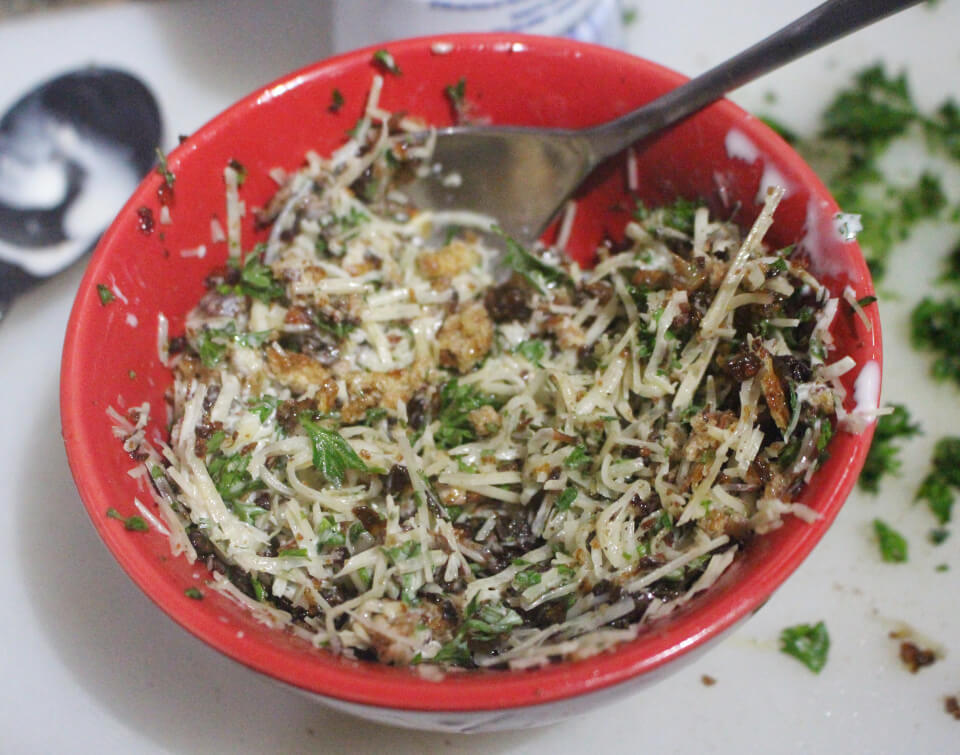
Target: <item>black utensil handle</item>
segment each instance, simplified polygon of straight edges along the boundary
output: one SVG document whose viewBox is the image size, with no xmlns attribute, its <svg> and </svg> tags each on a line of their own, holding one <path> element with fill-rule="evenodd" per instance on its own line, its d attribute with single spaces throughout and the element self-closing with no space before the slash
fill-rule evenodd
<svg viewBox="0 0 960 755">
<path fill-rule="evenodd" d="M 0 260 L 0 321 L 5 316 L 14 298 L 22 292 L 36 284 L 40 279 L 26 272 L 19 267 Z"/>
<path fill-rule="evenodd" d="M 597 129 L 596 134 L 601 141 L 597 148 L 599 158 L 607 157 L 642 138 L 695 112 L 733 90 L 808 53 L 887 16 L 917 4 L 922 0 L 829 0 L 793 22 L 744 51 L 641 108 Z"/>
</svg>

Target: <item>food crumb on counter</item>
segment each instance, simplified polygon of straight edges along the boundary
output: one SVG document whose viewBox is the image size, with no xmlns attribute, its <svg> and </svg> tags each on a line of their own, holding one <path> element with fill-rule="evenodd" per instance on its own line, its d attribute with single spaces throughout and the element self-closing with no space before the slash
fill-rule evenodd
<svg viewBox="0 0 960 755">
<path fill-rule="evenodd" d="M 700 680 L 703 685 L 709 687 L 716 685 L 717 680 L 713 677 L 706 674 L 702 674 Z"/>
<path fill-rule="evenodd" d="M 932 665 L 937 659 L 936 655 L 933 650 L 921 648 L 914 643 L 909 641 L 903 641 L 900 645 L 900 658 L 912 673 L 916 673 L 921 668 Z"/>
<path fill-rule="evenodd" d="M 960 704 L 956 695 L 945 697 L 944 708 L 947 713 L 953 716 L 956 720 L 960 720 Z"/>
</svg>

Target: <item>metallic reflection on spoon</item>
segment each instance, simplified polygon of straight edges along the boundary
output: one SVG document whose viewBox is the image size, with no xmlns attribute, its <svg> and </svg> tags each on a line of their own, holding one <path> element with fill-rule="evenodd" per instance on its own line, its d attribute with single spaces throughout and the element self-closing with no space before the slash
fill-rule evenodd
<svg viewBox="0 0 960 755">
<path fill-rule="evenodd" d="M 0 319 L 14 296 L 44 278 L 56 274 L 87 253 L 143 177 L 151 169 L 162 134 L 159 108 L 150 90 L 138 79 L 119 70 L 91 67 L 56 77 L 23 96 L 0 119 Z"/>
</svg>

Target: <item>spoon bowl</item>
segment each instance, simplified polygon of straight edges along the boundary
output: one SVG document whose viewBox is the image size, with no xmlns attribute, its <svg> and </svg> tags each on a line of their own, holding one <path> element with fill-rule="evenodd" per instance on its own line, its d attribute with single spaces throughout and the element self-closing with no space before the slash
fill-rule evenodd
<svg viewBox="0 0 960 755">
<path fill-rule="evenodd" d="M 119 70 L 91 67 L 57 76 L 22 96 L 0 119 L 0 316 L 12 297 L 42 279 L 60 272 L 88 251 L 153 164 L 161 136 L 161 118 L 154 95 L 138 78 Z"/>
</svg>

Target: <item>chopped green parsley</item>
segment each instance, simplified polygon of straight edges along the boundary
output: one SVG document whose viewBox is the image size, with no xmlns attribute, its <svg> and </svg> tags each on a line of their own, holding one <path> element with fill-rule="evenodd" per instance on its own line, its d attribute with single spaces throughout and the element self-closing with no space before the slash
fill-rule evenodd
<svg viewBox="0 0 960 755">
<path fill-rule="evenodd" d="M 493 401 L 490 397 L 482 395 L 473 385 L 461 385 L 455 378 L 445 383 L 440 393 L 440 409 L 438 415 L 440 426 L 433 435 L 439 448 L 449 449 L 475 440 L 478 435 L 469 418 L 470 412 L 483 406 L 492 405 Z"/>
<path fill-rule="evenodd" d="M 538 339 L 532 339 L 521 343 L 516 347 L 515 351 L 537 367 L 542 367 L 541 361 L 547 353 L 547 345 L 545 341 Z"/>
<path fill-rule="evenodd" d="M 275 396 L 268 394 L 264 394 L 260 396 L 249 400 L 248 407 L 252 413 L 257 415 L 261 423 L 265 423 L 270 416 L 276 409 L 279 403 L 279 399 Z"/>
<path fill-rule="evenodd" d="M 576 488 L 572 486 L 568 486 L 561 494 L 558 498 L 555 504 L 558 511 L 567 511 L 576 499 L 578 495 Z"/>
<path fill-rule="evenodd" d="M 944 260 L 944 271 L 940 278 L 941 282 L 957 285 L 960 285 L 960 243 L 958 243 Z"/>
<path fill-rule="evenodd" d="M 760 119 L 762 121 L 775 132 L 785 141 L 791 145 L 795 144 L 799 141 L 799 137 L 797 133 L 783 124 L 779 120 L 769 116 L 761 116 Z"/>
<path fill-rule="evenodd" d="M 546 294 L 547 289 L 553 286 L 569 282 L 569 278 L 563 270 L 548 263 L 530 252 L 514 239 L 495 226 L 492 230 L 503 238 L 508 251 L 503 260 L 504 264 L 520 275 L 541 294 Z"/>
<path fill-rule="evenodd" d="M 918 222 L 940 216 L 948 202 L 939 178 L 931 173 L 923 173 L 912 185 L 888 180 L 878 162 L 892 141 L 918 131 L 925 134 L 929 151 L 940 151 L 960 161 L 960 113 L 955 102 L 948 100 L 930 115 L 921 112 L 913 100 L 905 73 L 891 74 L 880 63 L 857 72 L 849 85 L 839 91 L 823 113 L 821 128 L 814 138 L 801 139 L 773 119 L 763 119 L 789 142 L 793 138 L 798 150 L 823 174 L 831 192 L 845 212 L 860 214 L 863 228 L 857 238 L 876 280 L 883 278 L 889 256 L 895 246 L 909 237 Z"/>
<path fill-rule="evenodd" d="M 249 492 L 263 488 L 264 484 L 260 479 L 253 480 L 248 471 L 250 459 L 250 454 L 240 454 L 226 455 L 219 452 L 218 444 L 208 444 L 208 450 L 213 456 L 207 466 L 213 483 L 226 504 L 232 504 Z"/>
<path fill-rule="evenodd" d="M 510 607 L 498 602 L 487 602 L 479 606 L 475 597 L 467 607 L 463 623 L 454 638 L 443 646 L 431 660 L 435 663 L 449 663 L 453 665 L 469 667 L 473 666 L 471 644 L 493 642 L 516 627 L 522 625 L 523 621 L 519 614 Z"/>
<path fill-rule="evenodd" d="M 944 528 L 937 528 L 930 531 L 929 536 L 930 542 L 935 545 L 939 545 L 945 542 L 949 538 L 950 532 Z"/>
<path fill-rule="evenodd" d="M 960 298 L 953 297 L 937 301 L 930 297 L 924 297 L 911 313 L 911 337 L 913 345 L 917 348 L 932 351 L 936 356 L 931 368 L 932 376 L 938 380 L 950 380 L 960 386 Z"/>
<path fill-rule="evenodd" d="M 103 284 L 98 284 L 96 286 L 101 305 L 105 306 L 114 301 L 116 297 L 111 289 L 107 286 Z"/>
<path fill-rule="evenodd" d="M 313 322 L 321 329 L 331 334 L 339 341 L 343 340 L 349 333 L 357 327 L 355 323 L 348 320 L 343 319 L 335 321 L 323 314 L 318 313 Z"/>
<path fill-rule="evenodd" d="M 820 673 L 826 664 L 830 645 L 830 638 L 824 622 L 820 621 L 816 625 L 801 624 L 786 628 L 780 633 L 780 651 L 792 656 L 801 662 L 815 673 Z"/>
<path fill-rule="evenodd" d="M 237 179 L 237 185 L 242 186 L 246 181 L 248 174 L 247 168 L 240 162 L 237 159 L 233 158 L 228 163 L 228 167 L 235 172 Z"/>
<path fill-rule="evenodd" d="M 891 563 L 901 563 L 908 561 L 908 545 L 906 540 L 903 536 L 880 519 L 873 519 L 873 527 L 883 561 Z"/>
<path fill-rule="evenodd" d="M 385 49 L 378 49 L 373 56 L 374 61 L 388 72 L 394 75 L 401 75 L 401 71 L 392 54 Z"/>
<path fill-rule="evenodd" d="M 158 146 L 155 150 L 157 161 L 156 172 L 161 175 L 167 187 L 171 189 L 173 188 L 176 180 L 176 176 L 168 167 L 167 157 Z"/>
<path fill-rule="evenodd" d="M 823 114 L 823 136 L 845 139 L 851 144 L 858 144 L 868 151 L 874 151 L 887 143 L 894 137 L 904 133 L 910 124 L 918 118 L 918 111 L 912 99 L 905 73 L 890 77 L 881 63 L 865 69 L 856 75 L 852 86 L 839 92 Z"/>
<path fill-rule="evenodd" d="M 129 531 L 144 532 L 149 531 L 149 527 L 144 519 L 137 515 L 126 517 L 122 516 L 115 508 L 110 507 L 106 511 L 107 518 L 115 519 L 123 523 L 125 529 Z"/>
<path fill-rule="evenodd" d="M 525 571 L 519 572 L 514 576 L 513 583 L 518 590 L 522 591 L 532 586 L 540 583 L 542 578 L 540 573 L 532 570 Z"/>
<path fill-rule="evenodd" d="M 691 237 L 694 230 L 694 222 L 696 210 L 704 204 L 702 202 L 694 201 L 681 197 L 676 199 L 672 205 L 665 206 L 662 210 L 664 224 Z"/>
<path fill-rule="evenodd" d="M 351 469 L 367 472 L 367 466 L 342 436 L 336 431 L 323 427 L 316 423 L 306 413 L 298 416 L 299 422 L 310 438 L 313 450 L 313 466 L 335 487 L 341 487 L 346 470 Z"/>
<path fill-rule="evenodd" d="M 564 466 L 573 469 L 579 469 L 590 464 L 591 460 L 584 445 L 577 445 L 566 458 L 564 461 Z"/>
<path fill-rule="evenodd" d="M 421 548 L 421 544 L 413 540 L 409 540 L 399 546 L 394 547 L 384 548 L 384 552 L 392 564 L 396 564 L 419 555 Z"/>
<path fill-rule="evenodd" d="M 225 356 L 229 346 L 233 343 L 246 348 L 256 348 L 263 344 L 271 331 L 251 332 L 238 332 L 234 323 L 230 321 L 224 328 L 207 328 L 201 331 L 197 337 L 196 350 L 204 365 L 211 368 L 217 366 Z"/>
<path fill-rule="evenodd" d="M 915 496 L 919 500 L 925 500 L 941 525 L 948 523 L 951 518 L 955 495 L 954 490 L 960 490 L 960 436 L 946 436 L 937 441 L 934 450 L 932 462 L 933 469 L 923 481 Z"/>
<path fill-rule="evenodd" d="M 275 279 L 270 267 L 262 263 L 261 258 L 263 247 L 258 246 L 247 255 L 245 262 L 241 266 L 238 260 L 231 258 L 228 263 L 233 267 L 240 270 L 241 276 L 240 282 L 232 286 L 225 284 L 218 287 L 218 292 L 222 294 L 233 294 L 247 296 L 268 303 L 281 299 L 286 295 L 283 285 Z"/>
<path fill-rule="evenodd" d="M 457 113 L 461 112 L 465 104 L 466 82 L 466 78 L 461 76 L 455 84 L 447 85 L 444 89 L 444 93 L 453 106 Z"/>
<path fill-rule="evenodd" d="M 900 449 L 894 442 L 899 438 L 908 438 L 921 433 L 919 425 L 910 422 L 911 417 L 907 408 L 900 404 L 894 404 L 892 413 L 879 417 L 875 430 L 873 440 L 858 481 L 860 489 L 877 494 L 881 479 L 888 474 L 897 475 L 901 465 L 899 457 Z"/>
</svg>

